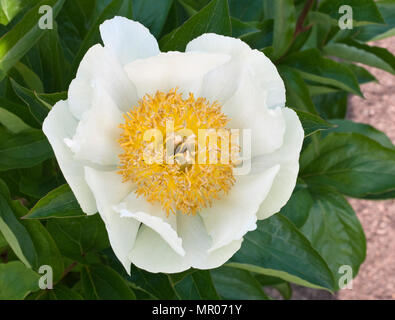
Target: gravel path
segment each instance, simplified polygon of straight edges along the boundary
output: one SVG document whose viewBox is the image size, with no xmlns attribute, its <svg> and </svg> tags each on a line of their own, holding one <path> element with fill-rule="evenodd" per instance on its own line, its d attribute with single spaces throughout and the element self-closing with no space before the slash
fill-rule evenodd
<svg viewBox="0 0 395 320">
<path fill-rule="evenodd" d="M 353 290 L 345 289 L 340 291 L 334 296 L 322 291 L 312 290 L 295 286 L 293 299 L 395 299 L 395 200 L 379 201 L 371 201 L 350 199 L 351 204 L 356 212 L 364 228 L 367 240 L 367 257 L 353 283 Z M 371 73 L 378 79 L 379 83 L 371 83 L 361 86 L 366 99 L 354 96 L 350 99 L 349 118 L 355 121 L 369 124 L 386 133 L 395 144 L 395 76 L 375 68 L 368 68 Z M 372 43 L 377 46 L 383 47 L 395 54 L 395 37 Z"/>
</svg>

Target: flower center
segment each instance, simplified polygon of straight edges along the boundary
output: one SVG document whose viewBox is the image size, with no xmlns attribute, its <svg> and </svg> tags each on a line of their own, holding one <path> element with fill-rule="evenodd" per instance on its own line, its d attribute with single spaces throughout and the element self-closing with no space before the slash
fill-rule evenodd
<svg viewBox="0 0 395 320">
<path fill-rule="evenodd" d="M 151 203 L 159 203 L 167 214 L 180 212 L 184 214 L 195 214 L 201 209 L 211 205 L 213 200 L 227 194 L 235 182 L 233 174 L 233 168 L 239 161 L 233 161 L 239 152 L 239 145 L 234 140 L 226 126 L 228 119 L 221 111 L 221 106 L 216 102 L 210 104 L 205 98 L 195 98 L 191 92 L 185 100 L 176 88 L 166 93 L 158 91 L 153 96 L 147 94 L 139 101 L 138 105 L 124 115 L 125 123 L 120 125 L 122 132 L 119 142 L 124 152 L 120 155 L 120 163 L 119 172 L 123 177 L 124 182 L 131 181 L 136 185 L 136 196 L 142 196 Z"/>
</svg>

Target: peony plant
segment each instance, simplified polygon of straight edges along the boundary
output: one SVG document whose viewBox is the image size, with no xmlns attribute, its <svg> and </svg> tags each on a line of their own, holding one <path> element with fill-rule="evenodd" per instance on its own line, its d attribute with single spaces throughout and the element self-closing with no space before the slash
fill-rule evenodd
<svg viewBox="0 0 395 320">
<path fill-rule="evenodd" d="M 295 112 L 285 106 L 285 86 L 274 65 L 263 53 L 252 49 L 241 40 L 210 33 L 204 34 L 188 43 L 184 53 L 176 51 L 160 53 L 157 41 L 142 24 L 122 17 L 116 17 L 100 25 L 104 47 L 96 45 L 87 51 L 69 88 L 67 101 L 60 101 L 51 110 L 43 123 L 43 131 L 51 144 L 60 167 L 83 211 L 88 214 L 99 213 L 106 226 L 112 249 L 129 274 L 131 263 L 146 271 L 172 273 L 184 271 L 192 267 L 198 269 L 211 269 L 221 266 L 239 249 L 244 235 L 249 231 L 255 230 L 257 218 L 264 219 L 278 212 L 290 197 L 296 183 L 299 164 L 299 155 L 304 137 L 302 126 Z M 233 163 L 213 163 L 192 158 L 197 148 L 183 151 L 182 139 L 195 145 L 201 130 L 218 130 L 224 127 L 236 129 L 251 129 L 250 153 L 246 153 L 246 146 L 236 145 L 245 154 L 243 162 L 251 161 L 252 170 L 235 176 Z M 144 140 L 144 134 L 151 130 L 165 131 L 171 120 L 175 128 L 167 132 L 160 142 L 171 141 L 172 155 L 157 151 L 162 161 L 151 162 L 144 160 L 144 153 L 154 142 Z M 182 137 L 180 132 L 189 128 L 191 132 Z"/>
</svg>

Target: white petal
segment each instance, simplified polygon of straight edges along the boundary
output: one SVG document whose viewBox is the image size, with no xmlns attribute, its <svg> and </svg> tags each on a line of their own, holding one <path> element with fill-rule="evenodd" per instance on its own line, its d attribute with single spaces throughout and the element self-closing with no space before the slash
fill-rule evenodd
<svg viewBox="0 0 395 320">
<path fill-rule="evenodd" d="M 66 101 L 59 101 L 52 109 L 44 121 L 43 126 L 43 131 L 47 137 L 53 149 L 62 172 L 66 180 L 70 186 L 80 205 L 83 211 L 88 214 L 92 214 L 97 212 L 96 204 L 93 195 L 86 182 L 84 176 L 83 163 L 74 160 L 71 150 L 65 145 L 64 140 L 66 138 L 70 138 L 74 135 L 77 125 L 77 121 L 70 112 Z"/>
<path fill-rule="evenodd" d="M 158 233 L 146 225 L 142 224 L 140 229 L 134 246 L 129 256 L 130 259 L 137 267 L 153 273 L 161 272 L 166 273 L 175 273 L 184 271 L 190 268 L 188 261 L 174 250 L 170 246 Z"/>
<path fill-rule="evenodd" d="M 268 195 L 262 205 L 258 213 L 258 219 L 264 219 L 269 217 L 273 214 L 279 212 L 289 199 L 296 184 L 299 167 L 299 157 L 303 142 L 304 136 L 304 132 L 302 126 L 298 117 L 292 109 L 284 108 L 284 115 L 286 122 L 286 130 L 284 138 L 284 143 L 281 148 L 272 154 L 269 154 L 258 158 L 255 163 L 255 167 L 261 169 L 272 166 L 274 164 L 280 164 L 281 168 L 273 183 L 273 185 Z"/>
<path fill-rule="evenodd" d="M 76 118 L 81 119 L 83 113 L 92 107 L 93 93 L 93 89 L 96 87 L 104 88 L 113 100 L 119 109 L 123 111 L 127 111 L 138 102 L 135 87 L 128 78 L 120 63 L 111 53 L 108 49 L 104 48 L 100 45 L 96 45 L 90 48 L 82 60 L 78 70 L 76 78 L 71 82 L 68 94 L 69 102 L 69 106 L 72 113 Z"/>
<path fill-rule="evenodd" d="M 213 34 L 205 34 L 187 43 L 186 52 L 206 52 L 214 54 L 221 53 L 229 55 L 231 58 L 228 62 L 214 69 L 205 75 L 202 88 L 202 95 L 210 100 L 217 100 L 224 104 L 237 90 L 240 82 L 240 76 L 242 73 L 242 63 L 247 60 L 242 58 L 247 55 L 252 49 L 245 43 L 239 39 L 231 38 Z"/>
<path fill-rule="evenodd" d="M 285 107 L 285 86 L 274 64 L 261 52 L 257 50 L 253 50 L 245 43 L 238 39 L 223 36 L 215 34 L 204 34 L 193 40 L 187 45 L 186 52 L 198 52 L 221 53 L 230 54 L 232 58 L 229 63 L 213 71 L 205 77 L 204 88 L 205 96 L 210 99 L 217 95 L 218 90 L 222 93 L 217 99 L 223 102 L 235 92 L 239 84 L 239 80 L 243 75 L 243 70 L 247 69 L 253 76 L 249 85 L 257 86 L 257 91 L 262 92 L 262 96 L 266 96 L 266 104 L 268 108 Z M 227 90 L 223 90 L 226 86 Z"/>
<path fill-rule="evenodd" d="M 182 256 L 186 254 L 182 246 L 182 239 L 178 236 L 177 231 L 176 216 L 172 215 L 166 216 L 166 214 L 159 205 L 154 205 L 150 203 L 142 197 L 137 197 L 136 193 L 130 193 L 124 201 L 113 208 L 123 217 L 133 218 L 139 221 L 156 232 L 162 237 L 163 241 L 166 241 L 175 252 Z"/>
<path fill-rule="evenodd" d="M 130 275 L 130 269 L 131 261 L 129 255 L 134 245 L 140 224 L 140 222 L 132 218 L 121 218 L 118 212 L 114 211 L 113 207 L 122 201 L 135 187 L 131 184 L 122 182 L 122 177 L 114 171 L 109 172 L 99 171 L 85 166 L 85 174 L 86 180 L 95 197 L 100 215 L 105 223 L 111 245 L 115 254 Z"/>
<path fill-rule="evenodd" d="M 273 167 L 257 172 L 242 176 L 238 176 L 235 184 L 230 191 L 228 195 L 223 196 L 223 198 L 214 202 L 212 207 L 203 209 L 200 213 L 202 217 L 207 230 L 214 242 L 209 250 L 212 251 L 227 245 L 234 240 L 240 239 L 249 231 L 256 230 L 257 213 L 261 204 L 269 192 L 275 177 L 279 171 L 280 165 L 274 165 Z"/>
<path fill-rule="evenodd" d="M 122 131 L 119 126 L 123 121 L 122 114 L 106 91 L 99 87 L 95 87 L 93 94 L 92 107 L 82 115 L 81 120 L 78 125 L 73 139 L 67 139 L 65 142 L 75 154 L 75 159 L 82 160 L 87 160 L 104 165 L 115 165 L 119 163 L 118 155 L 122 153 L 122 149 L 118 143 L 118 140 Z"/>
<path fill-rule="evenodd" d="M 122 65 L 125 65 L 137 59 L 145 58 L 159 54 L 160 52 L 156 39 L 145 26 L 138 22 L 130 20 L 124 17 L 117 16 L 112 19 L 105 21 L 100 27 L 100 32 L 104 45 L 108 48 L 115 54 Z"/>
<path fill-rule="evenodd" d="M 200 96 L 200 92 L 204 75 L 211 70 L 218 66 L 227 62 L 231 58 L 227 55 L 221 54 L 193 53 L 167 52 L 150 58 L 137 60 L 125 66 L 125 69 L 129 77 L 135 85 L 140 98 L 148 93 L 153 94 L 158 90 L 166 92 L 173 88 L 178 87 L 180 91 L 186 94 L 193 93 L 197 96 Z"/>
<path fill-rule="evenodd" d="M 194 39 L 188 43 L 185 52 L 194 51 L 199 52 L 220 53 L 224 53 L 232 56 L 232 58 L 241 56 L 247 53 L 252 50 L 246 43 L 239 39 L 220 35 L 212 33 L 206 33 Z"/>
<path fill-rule="evenodd" d="M 205 34 L 191 41 L 187 47 L 187 51 L 193 52 L 200 51 L 214 53 L 224 53 L 229 54 L 233 57 L 228 63 L 221 66 L 208 73 L 204 79 L 202 95 L 210 99 L 218 100 L 224 104 L 222 110 L 231 120 L 228 127 L 238 129 L 251 129 L 252 145 L 252 156 L 273 152 L 281 146 L 285 127 L 284 120 L 280 108 L 285 106 L 285 89 L 284 84 L 274 65 L 263 53 L 256 50 L 251 50 L 249 46 L 240 40 L 213 34 Z"/>
<path fill-rule="evenodd" d="M 188 260 L 191 267 L 199 269 L 212 269 L 220 266 L 228 260 L 237 252 L 241 245 L 242 241 L 241 237 L 216 250 L 209 250 L 213 245 L 213 241 L 207 232 L 201 217 L 199 215 L 193 216 L 179 215 L 177 218 L 178 231 L 183 240 L 183 245 L 186 251 L 186 256 L 184 257 Z"/>
<path fill-rule="evenodd" d="M 246 157 L 254 157 L 259 155 L 272 153 L 282 145 L 285 131 L 285 121 L 282 112 L 283 108 L 268 109 L 256 91 L 257 87 L 250 84 L 250 78 L 247 76 L 242 78 L 241 83 L 236 92 L 231 98 L 227 100 L 223 106 L 222 111 L 231 119 L 227 126 L 228 128 L 239 129 L 244 129 L 251 130 L 251 154 L 245 154 L 247 152 L 243 150 L 242 151 Z"/>
<path fill-rule="evenodd" d="M 211 239 L 208 235 L 199 216 L 177 216 L 177 224 L 179 232 L 183 240 L 183 245 L 186 251 L 185 256 L 180 256 L 162 239 L 158 233 L 148 227 L 143 225 L 140 229 L 134 248 L 130 254 L 130 258 L 136 266 L 150 272 L 156 272 L 175 273 L 184 271 L 192 267 L 199 269 L 209 269 L 218 267 L 227 261 L 240 247 L 242 240 L 237 240 L 232 242 L 228 245 L 209 253 L 208 250 L 212 243 Z"/>
</svg>

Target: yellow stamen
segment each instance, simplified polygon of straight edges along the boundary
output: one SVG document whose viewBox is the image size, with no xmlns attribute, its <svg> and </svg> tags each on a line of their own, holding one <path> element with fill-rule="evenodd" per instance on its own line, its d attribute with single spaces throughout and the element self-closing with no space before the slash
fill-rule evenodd
<svg viewBox="0 0 395 320">
<path fill-rule="evenodd" d="M 214 164 L 198 164 L 196 159 L 197 137 L 200 129 L 224 129 L 229 120 L 221 111 L 221 106 L 216 102 L 211 104 L 204 98 L 195 98 L 191 92 L 185 100 L 176 88 L 166 93 L 157 91 L 155 95 L 146 95 L 139 101 L 138 105 L 124 115 L 125 123 L 119 126 L 123 129 L 119 143 L 124 151 L 120 156 L 120 163 L 119 172 L 123 177 L 124 182 L 131 181 L 137 185 L 136 196 L 142 196 L 152 203 L 159 203 L 167 214 L 179 212 L 183 214 L 195 214 L 201 209 L 211 205 L 213 201 L 228 193 L 235 181 L 233 174 L 233 163 L 225 164 L 218 161 Z M 160 144 L 144 139 L 144 133 L 153 129 L 158 130 L 164 137 Z M 166 149 L 166 143 L 170 138 L 173 143 L 174 153 L 169 157 Z M 148 152 L 154 161 L 146 162 L 144 156 Z M 169 134 L 168 126 L 169 120 L 173 125 L 174 131 Z M 215 157 L 220 160 L 220 153 L 217 147 Z M 236 146 L 226 146 L 232 151 Z M 186 134 L 178 134 L 184 130 Z"/>
</svg>

